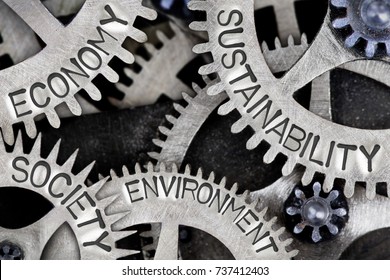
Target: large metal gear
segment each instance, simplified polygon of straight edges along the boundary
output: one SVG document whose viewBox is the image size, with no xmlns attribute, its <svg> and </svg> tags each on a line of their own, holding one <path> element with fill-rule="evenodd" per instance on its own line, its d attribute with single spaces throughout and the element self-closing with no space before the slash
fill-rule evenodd
<svg viewBox="0 0 390 280">
<path fill-rule="evenodd" d="M 136 253 L 134 251 L 118 249 L 115 242 L 132 233 L 127 232 L 112 232 L 111 225 L 125 215 L 107 216 L 105 210 L 115 198 L 109 198 L 102 200 L 96 199 L 96 194 L 107 180 L 103 180 L 91 186 L 85 184 L 86 179 L 94 164 L 90 165 L 76 175 L 71 172 L 77 155 L 77 151 L 62 165 L 57 164 L 57 155 L 59 151 L 60 142 L 58 142 L 46 159 L 40 156 L 41 144 L 41 139 L 39 135 L 30 153 L 24 153 L 21 137 L 18 138 L 12 152 L 6 153 L 4 143 L 1 144 L 1 175 L 2 179 L 0 188 L 17 188 L 37 193 L 48 200 L 53 206 L 52 210 L 43 217 L 31 225 L 17 229 L 8 229 L 0 226 L 0 246 L 4 253 L 1 258 L 9 258 L 10 248 L 14 247 L 14 251 L 20 252 L 17 257 L 28 260 L 46 258 L 72 259 L 76 258 L 96 260 L 101 259 L 115 259 Z M 53 235 L 59 230 L 65 231 L 67 239 L 57 238 L 53 239 Z M 69 226 L 64 229 L 62 225 Z M 73 239 L 76 244 L 71 244 Z M 61 250 L 65 245 L 66 249 Z"/>
<path fill-rule="evenodd" d="M 147 172 L 142 172 L 140 166 L 136 166 L 136 174 L 130 174 L 127 168 L 123 168 L 123 177 L 117 177 L 113 173 L 112 177 L 97 195 L 101 199 L 112 196 L 118 197 L 107 209 L 107 214 L 128 213 L 125 217 L 113 224 L 113 229 L 117 231 L 139 224 L 150 223 L 161 223 L 162 227 L 154 259 L 178 259 L 178 225 L 185 225 L 200 229 L 207 232 L 215 237 L 225 245 L 236 259 L 290 259 L 297 254 L 297 250 L 287 251 L 286 247 L 291 243 L 291 239 L 282 240 L 281 235 L 285 228 L 273 229 L 274 219 L 267 221 L 264 217 L 267 209 L 260 211 L 256 203 L 246 204 L 247 193 L 241 196 L 237 195 L 237 186 L 233 186 L 230 190 L 226 189 L 224 179 L 219 183 L 214 182 L 214 174 L 210 175 L 208 179 L 203 179 L 202 170 L 198 170 L 196 177 L 192 175 L 188 166 L 184 174 L 179 173 L 176 167 L 172 165 L 172 170 L 167 170 L 163 164 L 158 167 L 149 164 Z"/>
<path fill-rule="evenodd" d="M 56 106 L 65 102 L 74 115 L 81 115 L 81 108 L 74 96 L 80 89 L 84 89 L 92 99 L 97 100 L 101 97 L 100 91 L 93 85 L 92 81 L 98 74 L 102 74 L 106 79 L 112 82 L 117 82 L 120 77 L 107 65 L 114 55 L 131 64 L 135 58 L 121 46 L 125 39 L 129 37 L 141 42 L 146 41 L 146 35 L 132 26 L 136 17 L 141 16 L 147 19 L 153 19 L 157 16 L 154 11 L 143 6 L 140 0 L 116 0 L 107 2 L 99 0 L 87 0 L 72 22 L 65 27 L 47 10 L 39 0 L 23 1 L 3 0 L 6 4 L 16 12 L 45 43 L 46 47 L 36 55 L 25 61 L 0 72 L 3 96 L 0 102 L 5 109 L 2 113 L 0 125 L 6 142 L 11 144 L 14 138 L 12 128 L 13 124 L 23 122 L 30 137 L 35 137 L 37 133 L 34 118 L 41 114 L 45 114 L 51 125 L 57 128 L 60 124 L 60 120 L 55 110 Z"/>
<path fill-rule="evenodd" d="M 302 181 L 306 185 L 311 182 L 316 172 L 327 174 L 322 188 L 327 192 L 331 191 L 335 178 L 341 178 L 345 180 L 344 192 L 348 198 L 353 195 L 355 182 L 366 182 L 367 198 L 374 199 L 377 183 L 385 183 L 390 188 L 387 172 L 389 168 L 389 150 L 386 140 L 390 130 L 363 130 L 334 124 L 307 111 L 294 101 L 293 94 L 317 77 L 348 62 L 363 59 L 360 55 L 343 46 L 332 27 L 329 12 L 319 33 L 309 48 L 295 65 L 281 78 L 277 78 L 270 72 L 257 41 L 253 17 L 254 5 L 253 1 L 240 2 L 232 0 L 226 1 L 190 1 L 190 9 L 206 11 L 208 22 L 192 22 L 191 27 L 195 30 L 208 32 L 210 42 L 196 46 L 194 50 L 199 53 L 212 52 L 214 62 L 201 68 L 200 74 L 217 73 L 222 81 L 209 89 L 208 94 L 213 95 L 225 91 L 231 100 L 219 109 L 220 114 L 227 114 L 236 108 L 242 117 L 232 128 L 232 132 L 239 132 L 249 125 L 254 131 L 254 135 L 247 143 L 248 150 L 257 147 L 263 140 L 271 145 L 265 157 L 265 162 L 271 162 L 279 152 L 289 157 L 283 168 L 283 175 L 289 175 L 298 163 L 306 167 Z"/>
</svg>

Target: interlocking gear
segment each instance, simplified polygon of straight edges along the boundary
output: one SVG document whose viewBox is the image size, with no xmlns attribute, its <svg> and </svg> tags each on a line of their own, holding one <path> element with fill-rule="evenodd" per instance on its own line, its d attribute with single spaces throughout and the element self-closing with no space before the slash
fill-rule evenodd
<svg viewBox="0 0 390 280">
<path fill-rule="evenodd" d="M 67 224 L 70 228 L 72 233 L 68 235 L 67 247 L 75 247 L 72 251 L 62 250 L 60 256 L 55 256 L 64 259 L 77 257 L 81 259 L 115 259 L 133 254 L 136 251 L 117 249 L 115 242 L 132 233 L 126 232 L 112 232 L 111 225 L 125 215 L 107 216 L 104 211 L 112 202 L 114 198 L 110 197 L 104 200 L 98 200 L 95 196 L 106 180 L 102 180 L 94 185 L 87 187 L 84 182 L 94 164 L 90 165 L 76 175 L 71 172 L 77 153 L 76 151 L 63 165 L 56 164 L 60 141 L 57 143 L 47 158 L 40 157 L 41 140 L 39 135 L 30 153 L 24 153 L 20 136 L 17 140 L 12 153 L 6 153 L 3 143 L 1 147 L 2 162 L 0 170 L 2 180 L 0 188 L 18 188 L 35 192 L 45 198 L 53 205 L 53 209 L 41 219 L 30 225 L 19 229 L 8 229 L 0 226 L 0 241 L 4 259 L 11 257 L 11 251 L 6 249 L 7 244 L 14 248 L 12 254 L 15 258 L 16 246 L 20 249 L 23 259 L 29 260 L 43 258 L 42 254 L 45 248 L 46 256 L 50 256 L 52 251 L 57 252 L 63 247 L 63 240 L 52 239 L 53 236 L 62 225 Z M 71 235 L 75 235 L 76 246 L 71 246 Z"/>
<path fill-rule="evenodd" d="M 292 94 L 319 76 L 341 65 L 361 58 L 339 43 L 330 25 L 329 12 L 317 37 L 297 63 L 281 78 L 277 78 L 271 73 L 257 42 L 252 39 L 256 37 L 253 15 L 253 1 L 239 2 L 234 0 L 222 1 L 190 1 L 190 8 L 207 12 L 207 22 L 194 22 L 190 25 L 194 30 L 207 31 L 210 39 L 208 43 L 198 45 L 193 49 L 199 53 L 212 52 L 214 62 L 201 68 L 199 74 L 206 75 L 217 72 L 221 81 L 207 91 L 211 96 L 225 91 L 231 100 L 219 109 L 220 114 L 225 115 L 237 108 L 242 117 L 232 128 L 232 132 L 239 132 L 249 125 L 256 132 L 247 144 L 247 149 L 256 148 L 263 140 L 272 145 L 263 159 L 271 163 L 280 152 L 289 157 L 282 170 L 284 175 L 290 174 L 298 163 L 306 167 L 302 180 L 304 185 L 310 184 L 316 172 L 327 174 L 322 188 L 328 193 L 332 188 L 335 177 L 345 179 L 344 192 L 348 198 L 353 195 L 355 182 L 366 182 L 367 198 L 372 199 L 376 193 L 376 183 L 385 182 L 390 190 L 388 174 L 390 153 L 386 140 L 390 130 L 362 130 L 334 124 L 310 113 L 295 102 Z"/>
<path fill-rule="evenodd" d="M 127 169 L 123 167 L 123 177 L 119 178 L 113 174 L 112 180 L 107 182 L 97 195 L 100 199 L 109 196 L 117 196 L 116 200 L 107 209 L 107 214 L 128 213 L 124 218 L 113 224 L 113 230 L 118 231 L 135 225 L 149 223 L 161 223 L 162 227 L 154 259 L 178 259 L 178 228 L 180 224 L 200 229 L 214 236 L 225 245 L 236 259 L 288 259 L 296 256 L 297 250 L 287 252 L 286 247 L 291 243 L 291 239 L 281 241 L 281 235 L 284 231 L 284 227 L 277 230 L 273 230 L 274 219 L 267 221 L 264 217 L 267 209 L 261 211 L 256 207 L 256 203 L 249 204 L 245 202 L 247 195 L 237 196 L 237 186 L 233 186 L 230 190 L 225 188 L 225 179 L 218 183 L 214 183 L 214 173 L 208 179 L 204 179 L 200 169 L 196 176 L 192 176 L 188 166 L 184 174 L 178 173 L 177 168 L 172 165 L 172 171 L 166 170 L 165 165 L 161 165 L 157 168 L 149 163 L 147 172 L 141 172 L 140 166 L 136 166 L 136 174 L 129 174 Z"/>
<path fill-rule="evenodd" d="M 129 63 L 134 62 L 134 57 L 121 46 L 124 41 L 128 36 L 140 42 L 146 41 L 146 35 L 132 26 L 136 17 L 140 16 L 150 20 L 156 17 L 156 12 L 141 5 L 142 0 L 113 0 L 108 2 L 101 0 L 87 0 L 72 22 L 65 27 L 47 10 L 39 0 L 23 1 L 4 0 L 30 27 L 46 44 L 45 48 L 38 54 L 23 62 L 0 72 L 0 79 L 2 86 L 2 98 L 0 104 L 3 109 L 0 124 L 6 143 L 12 143 L 14 139 L 12 125 L 16 123 L 23 122 L 30 137 L 35 137 L 37 133 L 34 118 L 44 113 L 53 127 L 59 127 L 60 121 L 55 109 L 60 103 L 66 103 L 73 115 L 81 115 L 81 108 L 74 96 L 79 90 L 84 89 L 93 100 L 101 99 L 101 94 L 92 81 L 98 74 L 102 74 L 106 79 L 112 82 L 117 82 L 119 78 L 118 74 L 107 65 L 114 55 Z"/>
<path fill-rule="evenodd" d="M 294 226 L 293 231 L 296 234 L 300 234 L 304 231 L 306 227 L 312 228 L 311 240 L 316 243 L 325 239 L 323 235 L 320 231 L 325 227 L 327 228 L 330 234 L 334 236 L 338 235 L 342 227 L 344 227 L 347 217 L 348 210 L 346 204 L 337 208 L 334 208 L 337 200 L 341 194 L 336 190 L 332 190 L 326 198 L 320 196 L 321 190 L 321 185 L 319 182 L 315 182 L 312 187 L 313 191 L 313 195 L 311 197 L 307 197 L 305 193 L 298 187 L 294 189 L 293 193 L 285 204 L 285 211 L 288 216 L 300 216 L 298 223 Z M 338 221 L 342 219 L 342 224 Z"/>
</svg>

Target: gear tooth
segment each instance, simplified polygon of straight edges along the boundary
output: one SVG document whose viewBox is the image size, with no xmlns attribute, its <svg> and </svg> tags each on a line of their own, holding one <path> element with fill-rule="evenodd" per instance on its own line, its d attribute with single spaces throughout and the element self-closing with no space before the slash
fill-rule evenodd
<svg viewBox="0 0 390 280">
<path fill-rule="evenodd" d="M 33 153 L 40 156 L 41 152 L 41 149 L 42 135 L 43 134 L 39 133 L 34 143 L 32 148 L 31 153 Z"/>
<path fill-rule="evenodd" d="M 263 53 L 268 53 L 270 51 L 269 48 L 268 44 L 264 41 L 263 41 L 261 45 L 261 46 Z"/>
<path fill-rule="evenodd" d="M 248 150 L 253 150 L 259 146 L 263 139 L 261 134 L 255 133 L 247 142 L 246 146 Z"/>
<path fill-rule="evenodd" d="M 46 116 L 48 121 L 52 127 L 57 128 L 59 128 L 61 124 L 61 121 L 56 111 L 49 109 L 51 110 L 47 110 L 45 113 Z"/>
<path fill-rule="evenodd" d="M 34 121 L 33 120 L 32 118 L 31 120 L 25 121 L 24 122 L 24 123 L 26 130 L 27 135 L 31 138 L 35 138 L 37 135 L 37 129 Z"/>
<path fill-rule="evenodd" d="M 119 80 L 119 76 L 110 66 L 106 66 L 101 68 L 101 73 L 106 79 L 112 83 L 117 83 Z"/>
<path fill-rule="evenodd" d="M 178 173 L 178 167 L 176 163 L 172 163 L 171 169 L 172 167 L 172 173 Z"/>
<path fill-rule="evenodd" d="M 193 98 L 188 94 L 186 92 L 182 92 L 182 96 L 183 98 L 188 104 L 192 102 Z"/>
<path fill-rule="evenodd" d="M 231 101 L 229 101 L 219 107 L 218 112 L 219 115 L 224 115 L 222 116 L 230 114 L 231 112 L 235 110 L 235 107 L 233 102 Z"/>
<path fill-rule="evenodd" d="M 113 259 L 118 259 L 125 258 L 131 255 L 135 255 L 140 253 L 141 252 L 137 250 L 119 249 L 117 248 L 111 252 L 110 253 L 110 257 L 115 258 Z"/>
<path fill-rule="evenodd" d="M 98 197 L 98 192 L 99 194 L 103 187 L 106 183 L 108 179 L 108 177 L 100 179 L 99 180 L 99 181 L 93 185 L 91 181 L 91 183 L 88 187 L 89 194 L 97 198 L 97 199 L 101 199 L 101 197 Z M 85 181 L 85 179 L 81 179 L 84 181 Z M 85 175 L 88 176 L 88 175 L 89 174 Z M 89 181 L 91 180 L 86 180 Z M 100 205 L 100 202 L 99 203 Z"/>
<path fill-rule="evenodd" d="M 61 139 L 59 139 L 54 146 L 51 151 L 47 158 L 47 161 L 50 162 L 57 162 L 58 155 L 61 143 Z"/>
<path fill-rule="evenodd" d="M 282 169 L 282 172 L 283 176 L 287 176 L 291 174 L 293 171 L 295 167 L 295 163 L 289 160 L 287 160 Z"/>
<path fill-rule="evenodd" d="M 100 90 L 92 83 L 88 83 L 84 88 L 84 89 L 92 100 L 97 101 L 101 100 L 102 96 Z"/>
<path fill-rule="evenodd" d="M 134 27 L 133 27 L 130 33 L 130 37 L 139 43 L 145 43 L 147 40 L 147 34 L 142 31 Z"/>
<path fill-rule="evenodd" d="M 136 163 L 135 166 L 135 173 L 138 174 L 142 173 L 141 166 L 139 163 Z"/>
<path fill-rule="evenodd" d="M 151 173 L 155 171 L 155 166 L 150 162 L 147 163 L 147 168 L 148 172 L 152 172 Z"/>
<path fill-rule="evenodd" d="M 223 188 L 225 188 L 227 182 L 227 178 L 225 177 L 223 177 L 220 182 L 219 185 Z"/>
<path fill-rule="evenodd" d="M 338 7 L 347 7 L 348 2 L 346 1 L 348 0 L 332 0 L 331 3 L 333 6 Z"/>
<path fill-rule="evenodd" d="M 193 0 L 188 3 L 188 7 L 189 9 L 194 11 L 196 10 L 205 11 L 209 9 L 210 7 L 210 3 L 206 1 L 197 1 Z"/>
<path fill-rule="evenodd" d="M 219 64 L 215 63 L 209 63 L 211 64 L 207 64 L 200 67 L 198 73 L 203 76 L 212 74 L 218 72 L 220 67 Z"/>
<path fill-rule="evenodd" d="M 188 163 L 185 167 L 185 175 L 190 175 L 191 173 L 191 167 Z"/>
<path fill-rule="evenodd" d="M 197 173 L 197 177 L 202 178 L 203 178 L 203 172 L 202 168 L 199 168 Z"/>
<path fill-rule="evenodd" d="M 159 130 L 163 135 L 168 136 L 170 133 L 171 132 L 170 129 L 167 128 L 163 126 L 159 126 L 158 130 L 159 128 Z"/>
<path fill-rule="evenodd" d="M 387 55 L 389 55 L 390 57 L 390 41 L 386 41 L 388 42 L 385 42 L 386 50 Z"/>
<path fill-rule="evenodd" d="M 191 29 L 195 31 L 201 31 L 199 32 L 206 31 L 207 31 L 207 23 L 204 21 L 195 21 L 191 22 L 189 26 L 190 28 Z"/>
<path fill-rule="evenodd" d="M 365 51 L 367 59 L 368 58 L 373 58 L 377 50 L 377 43 L 375 42 L 368 41 L 367 44 Z"/>
<path fill-rule="evenodd" d="M 207 76 L 202 76 L 203 81 L 207 84 L 209 84 L 213 81 Z"/>
<path fill-rule="evenodd" d="M 101 180 L 105 178 L 100 172 L 98 175 L 98 179 Z"/>
<path fill-rule="evenodd" d="M 354 183 L 349 181 L 350 180 L 346 180 L 344 188 L 344 193 L 347 198 L 351 198 L 353 196 L 354 192 Z"/>
<path fill-rule="evenodd" d="M 366 196 L 369 200 L 373 200 L 375 198 L 376 194 L 376 184 L 373 184 L 369 182 L 366 182 Z"/>
<path fill-rule="evenodd" d="M 201 94 L 203 91 L 203 89 L 197 84 L 193 82 L 192 85 L 193 90 L 194 90 L 197 95 Z"/>
<path fill-rule="evenodd" d="M 124 108 L 124 104 L 126 104 L 123 100 L 119 100 L 113 97 L 109 96 L 107 98 L 110 104 L 119 109 L 120 109 Z M 115 86 L 121 92 L 125 92 L 121 90 L 124 85 L 122 84 L 117 83 Z"/>
<path fill-rule="evenodd" d="M 128 237 L 138 232 L 136 231 L 115 231 L 111 233 L 115 241 L 118 241 Z"/>
<path fill-rule="evenodd" d="M 138 74 L 139 73 L 134 72 L 134 70 L 130 68 L 126 67 L 123 71 L 126 76 L 131 79 L 134 79 Z M 128 87 L 124 85 L 125 86 L 121 87 L 122 91 L 121 89 L 122 92 L 126 92 L 128 88 Z M 135 58 L 135 60 L 139 65 L 139 60 L 137 55 Z"/>
<path fill-rule="evenodd" d="M 143 46 L 151 56 L 154 56 L 157 52 L 157 50 L 153 44 L 149 43 L 145 43 Z"/>
<path fill-rule="evenodd" d="M 279 152 L 276 150 L 278 149 L 276 149 L 271 146 L 265 154 L 263 160 L 266 164 L 269 164 L 273 162 L 276 158 Z"/>
<path fill-rule="evenodd" d="M 153 139 L 152 141 L 154 144 L 155 145 L 161 148 L 163 147 L 165 142 L 159 139 Z"/>
<path fill-rule="evenodd" d="M 231 193 L 235 195 L 237 194 L 238 190 L 238 184 L 236 183 L 235 182 L 230 190 L 230 194 Z"/>
<path fill-rule="evenodd" d="M 110 169 L 110 176 L 112 179 L 117 178 L 118 178 L 117 173 L 114 171 L 116 170 Z"/>
<path fill-rule="evenodd" d="M 149 157 L 155 160 L 160 161 L 160 153 L 154 152 L 149 152 L 148 155 Z"/>
<path fill-rule="evenodd" d="M 179 104 L 178 103 L 174 103 L 173 106 L 175 110 L 181 114 L 183 114 L 185 112 L 185 108 Z"/>
<path fill-rule="evenodd" d="M 312 181 L 314 176 L 314 172 L 312 170 L 306 169 L 302 176 L 301 181 L 304 186 L 305 186 L 309 185 Z"/>
<path fill-rule="evenodd" d="M 142 17 L 148 20 L 153 21 L 151 20 L 156 20 L 158 15 L 156 11 L 155 10 L 142 5 L 137 11 L 137 15 Z"/>
<path fill-rule="evenodd" d="M 339 29 L 343 28 L 349 25 L 350 23 L 349 19 L 346 16 L 345 18 L 341 18 L 335 19 L 332 24 L 332 25 L 334 28 Z"/>
<path fill-rule="evenodd" d="M 130 173 L 127 167 L 126 166 L 122 166 L 122 172 L 124 177 L 127 176 L 131 175 L 130 174 Z"/>
<path fill-rule="evenodd" d="M 145 251 L 153 251 L 157 249 L 158 244 L 152 243 L 147 245 L 146 245 L 142 247 L 142 250 Z"/>
<path fill-rule="evenodd" d="M 214 85 L 210 86 L 207 91 L 208 95 L 209 95 L 213 96 L 221 93 L 225 90 L 224 86 L 222 82 L 219 82 Z"/>
<path fill-rule="evenodd" d="M 289 238 L 287 239 L 282 242 L 282 246 L 285 247 L 286 247 L 290 246 L 293 242 L 294 240 L 291 238 Z"/>
<path fill-rule="evenodd" d="M 79 149 L 76 149 L 74 152 L 66 161 L 62 166 L 64 169 L 65 170 L 72 170 L 73 167 L 79 151 Z"/>
<path fill-rule="evenodd" d="M 1 127 L 2 133 L 2 137 L 4 142 L 10 145 L 11 145 L 15 142 L 14 133 L 11 125 L 4 125 Z"/>
<path fill-rule="evenodd" d="M 159 168 L 160 172 L 159 170 L 160 173 L 165 173 L 167 171 L 166 164 L 163 162 L 161 162 Z"/>
<path fill-rule="evenodd" d="M 131 213 L 128 211 L 123 211 L 121 212 L 110 214 L 107 217 L 107 223 L 111 225 L 114 225 L 115 223 L 115 231 L 112 232 L 118 232 L 121 230 L 122 230 L 128 226 L 124 225 L 118 226 L 118 223 L 123 219 Z M 114 199 L 106 208 L 106 209 L 111 206 L 114 205 L 115 201 L 119 198 L 118 197 L 114 197 Z"/>
<path fill-rule="evenodd" d="M 288 38 L 288 45 L 290 46 L 294 46 L 295 42 L 294 44 L 294 39 L 292 35 L 289 35 Z"/>
<path fill-rule="evenodd" d="M 124 48 L 123 47 L 119 47 L 116 51 L 116 53 L 117 57 L 127 64 L 133 64 L 135 62 L 135 58 L 134 58 L 133 54 Z"/>
<path fill-rule="evenodd" d="M 213 182 L 215 182 L 215 173 L 213 172 L 212 171 L 209 175 L 208 181 Z"/>
<path fill-rule="evenodd" d="M 23 154 L 24 153 L 23 151 L 23 147 L 22 134 L 19 130 L 16 134 L 16 138 L 14 148 L 13 153 L 19 154 Z"/>
<path fill-rule="evenodd" d="M 82 109 L 78 101 L 73 97 L 72 96 L 66 103 L 69 109 L 73 115 L 77 116 L 81 116 L 82 112 Z"/>
<path fill-rule="evenodd" d="M 86 167 L 77 174 L 77 177 L 80 178 L 80 181 L 83 182 L 86 180 L 93 167 L 94 167 L 96 162 L 94 161 L 92 162 Z"/>
<path fill-rule="evenodd" d="M 345 41 L 345 45 L 347 48 L 351 48 L 356 45 L 359 39 L 360 39 L 360 35 L 359 34 L 354 32 L 355 33 L 353 33 L 348 37 L 347 37 Z"/>
<path fill-rule="evenodd" d="M 330 176 L 325 176 L 322 188 L 325 193 L 329 193 L 333 188 L 333 186 L 334 178 Z"/>
<path fill-rule="evenodd" d="M 159 39 L 161 43 L 165 44 L 169 41 L 168 37 L 160 30 L 157 30 L 156 33 L 157 38 Z"/>
<path fill-rule="evenodd" d="M 192 49 L 194 53 L 200 54 L 210 52 L 212 48 L 210 44 L 211 43 L 202 43 L 195 45 Z"/>
<path fill-rule="evenodd" d="M 282 46 L 281 47 L 281 42 L 279 38 L 277 37 L 276 36 L 274 43 L 275 43 L 275 47 L 276 49 L 280 49 Z"/>
<path fill-rule="evenodd" d="M 304 32 L 301 37 L 301 45 L 306 46 L 308 46 L 308 41 L 307 36 Z"/>
<path fill-rule="evenodd" d="M 175 124 L 177 120 L 176 118 L 170 115 L 166 115 L 166 118 L 168 121 L 169 122 L 172 124 Z"/>
<path fill-rule="evenodd" d="M 246 119 L 241 118 L 233 124 L 231 128 L 231 132 L 235 134 L 242 132 L 247 126 L 247 124 L 245 120 Z"/>
<path fill-rule="evenodd" d="M 89 179 L 86 180 L 86 185 L 87 187 L 91 187 L 93 184 L 93 182 Z"/>
</svg>

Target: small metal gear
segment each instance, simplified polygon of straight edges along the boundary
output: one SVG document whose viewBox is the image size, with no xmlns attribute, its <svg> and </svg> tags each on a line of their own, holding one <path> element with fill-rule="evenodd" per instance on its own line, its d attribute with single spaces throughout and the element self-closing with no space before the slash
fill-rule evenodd
<svg viewBox="0 0 390 280">
<path fill-rule="evenodd" d="M 214 236 L 225 245 L 236 259 L 289 259 L 299 253 L 295 250 L 287 252 L 286 247 L 291 243 L 292 239 L 281 240 L 281 235 L 285 229 L 281 228 L 275 231 L 272 226 L 275 222 L 274 218 L 268 221 L 264 217 L 267 209 L 261 211 L 256 207 L 257 202 L 246 204 L 247 193 L 241 196 L 237 194 L 237 186 L 233 186 L 230 190 L 226 189 L 224 179 L 219 183 L 214 183 L 214 174 L 210 175 L 208 179 L 204 179 L 200 169 L 196 176 L 192 176 L 188 166 L 184 174 L 178 173 L 177 169 L 173 164 L 171 171 L 166 169 L 163 164 L 158 167 L 149 164 L 147 172 L 142 172 L 140 166 L 136 166 L 136 174 L 129 174 L 127 168 L 123 167 L 123 177 L 118 177 L 112 172 L 112 180 L 107 182 L 98 194 L 98 198 L 104 198 L 108 196 L 117 196 L 116 200 L 107 209 L 107 214 L 128 213 L 124 218 L 113 224 L 113 229 L 117 231 L 139 224 L 152 223 L 161 223 L 161 230 L 155 255 L 155 259 L 178 259 L 178 239 L 179 225 L 185 225 L 200 229 Z"/>
<path fill-rule="evenodd" d="M 360 0 L 356 1 L 348 0 L 332 0 L 331 3 L 334 7 L 330 10 L 333 12 L 335 18 L 332 23 L 333 27 L 337 29 L 341 29 L 345 30 L 349 27 L 351 30 L 345 40 L 345 46 L 348 48 L 355 48 L 361 40 L 365 41 L 364 51 L 365 57 L 372 58 L 379 53 L 378 46 L 383 45 L 383 50 L 386 55 L 390 56 L 390 2 L 387 0 Z M 340 9 L 345 9 L 346 11 L 345 17 L 341 17 L 337 16 Z"/>
<path fill-rule="evenodd" d="M 312 187 L 313 189 L 313 196 L 307 198 L 305 194 L 299 187 L 295 187 L 290 199 L 285 202 L 285 211 L 288 216 L 294 216 L 298 215 L 300 217 L 300 221 L 294 226 L 293 230 L 294 234 L 299 234 L 303 232 L 306 227 L 312 228 L 312 232 L 311 237 L 312 241 L 316 243 L 324 239 L 320 232 L 320 228 L 327 227 L 331 235 L 336 236 L 340 231 L 341 227 L 345 225 L 347 218 L 348 209 L 346 207 L 342 207 L 334 209 L 332 205 L 339 198 L 340 194 L 337 190 L 332 190 L 326 198 L 320 196 L 321 190 L 321 185 L 319 182 L 315 182 Z M 340 218 L 344 220 L 341 226 L 335 222 Z"/>
<path fill-rule="evenodd" d="M 3 258 L 18 257 L 15 255 L 16 251 L 20 251 L 19 257 L 29 260 L 42 258 L 43 250 L 47 251 L 46 256 L 52 256 L 51 252 L 61 252 L 60 256 L 55 253 L 55 258 L 67 259 L 77 257 L 81 259 L 114 259 L 134 254 L 136 251 L 117 249 L 115 242 L 133 233 L 125 232 L 112 232 L 111 225 L 125 215 L 107 216 L 104 211 L 112 202 L 114 198 L 110 197 L 104 200 L 95 199 L 96 194 L 106 181 L 105 179 L 89 187 L 84 183 L 94 164 L 92 163 L 75 176 L 71 171 L 77 155 L 77 151 L 62 165 L 56 164 L 60 141 L 57 143 L 46 159 L 40 156 L 41 139 L 39 135 L 30 153 L 24 153 L 21 137 L 18 137 L 12 153 L 6 153 L 3 143 L 0 148 L 1 158 L 1 165 L 0 172 L 2 180 L 0 188 L 18 188 L 34 192 L 45 198 L 53 205 L 53 209 L 41 219 L 30 225 L 19 229 L 8 229 L 0 226 L 0 241 Z M 69 226 L 76 242 L 70 251 L 62 250 L 63 246 L 70 246 L 73 240 L 51 239 L 57 231 L 64 223 Z"/>
<path fill-rule="evenodd" d="M 146 34 L 132 26 L 136 17 L 140 16 L 150 20 L 156 18 L 156 12 L 143 6 L 140 0 L 114 0 L 107 2 L 103 0 L 87 0 L 70 24 L 64 26 L 46 9 L 40 0 L 23 1 L 3 0 L 7 5 L 16 12 L 47 45 L 43 50 L 29 59 L 0 72 L 0 79 L 2 86 L 2 96 L 0 104 L 3 109 L 0 119 L 0 126 L 6 142 L 11 144 L 14 139 L 12 124 L 23 122 L 26 127 L 27 134 L 32 138 L 37 134 L 34 118 L 44 113 L 52 126 L 58 128 L 61 123 L 55 108 L 64 102 L 74 115 L 80 115 L 82 110 L 74 96 L 83 88 L 93 100 L 100 100 L 101 94 L 92 81 L 98 74 L 102 74 L 106 79 L 112 82 L 118 82 L 119 76 L 108 64 L 115 55 L 127 63 L 132 63 L 134 59 L 133 55 L 123 48 L 122 44 L 127 37 L 131 37 L 137 41 L 142 42 L 146 41 Z"/>
</svg>

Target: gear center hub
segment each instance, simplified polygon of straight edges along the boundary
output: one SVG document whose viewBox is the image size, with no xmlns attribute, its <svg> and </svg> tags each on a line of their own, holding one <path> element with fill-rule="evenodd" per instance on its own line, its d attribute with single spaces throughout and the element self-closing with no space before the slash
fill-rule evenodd
<svg viewBox="0 0 390 280">
<path fill-rule="evenodd" d="M 0 260 L 23 260 L 23 258 L 24 258 L 22 249 L 17 245 L 13 243 L 6 241 L 0 243 Z"/>
<path fill-rule="evenodd" d="M 381 30 L 386 29 L 390 27 L 390 1 L 386 0 L 364 0 L 361 4 L 360 10 L 361 16 L 366 25 L 374 29 Z"/>
<path fill-rule="evenodd" d="M 312 198 L 307 201 L 303 206 L 302 213 L 302 217 L 304 221 L 313 226 L 320 226 L 325 225 L 330 216 L 331 210 L 328 204 L 325 199 L 319 198 Z"/>
</svg>

